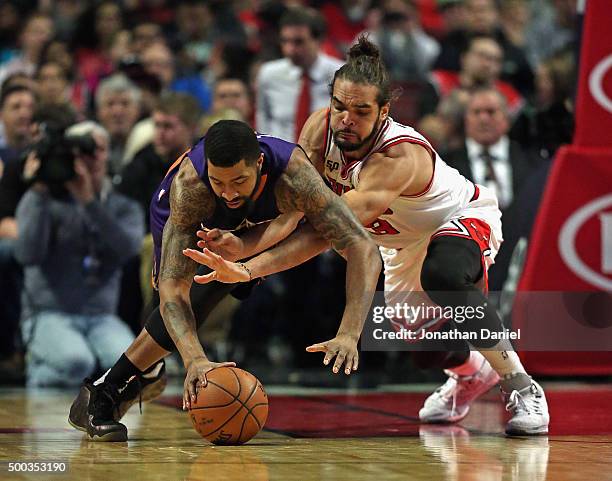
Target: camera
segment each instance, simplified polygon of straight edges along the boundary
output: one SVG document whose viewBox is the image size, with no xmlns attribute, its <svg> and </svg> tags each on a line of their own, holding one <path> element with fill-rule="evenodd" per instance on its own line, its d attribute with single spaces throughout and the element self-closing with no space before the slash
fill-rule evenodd
<svg viewBox="0 0 612 481">
<path fill-rule="evenodd" d="M 42 182 L 52 186 L 60 186 L 75 177 L 74 165 L 75 155 L 82 155 L 93 156 L 97 147 L 95 140 L 90 134 L 78 135 L 67 135 L 64 130 L 46 124 L 42 130 L 42 137 L 33 146 L 31 151 L 35 152 L 40 162 L 40 166 L 33 180 Z"/>
</svg>

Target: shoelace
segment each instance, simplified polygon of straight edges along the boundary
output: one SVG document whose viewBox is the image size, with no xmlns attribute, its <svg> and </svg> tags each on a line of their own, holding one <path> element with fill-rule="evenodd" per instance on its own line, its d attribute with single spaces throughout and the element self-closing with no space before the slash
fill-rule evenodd
<svg viewBox="0 0 612 481">
<path fill-rule="evenodd" d="M 509 411 L 524 412 L 529 413 L 527 406 L 519 392 L 515 390 L 512 392 L 506 405 L 506 410 Z"/>
<path fill-rule="evenodd" d="M 436 390 L 439 396 L 445 400 L 452 400 L 451 408 L 451 412 L 454 413 L 456 412 L 457 398 L 458 391 L 462 388 L 459 383 L 459 377 L 455 375 L 449 376 L 449 380 L 452 379 L 455 381 L 454 386 L 446 389 L 443 386 Z"/>
<path fill-rule="evenodd" d="M 540 393 L 532 385 L 528 389 L 528 393 L 534 395 L 526 399 L 519 391 L 515 390 L 511 393 L 506 406 L 506 411 L 515 411 L 518 413 L 523 412 L 527 414 L 533 413 L 537 414 L 541 414 L 541 409 L 539 401 L 541 397 Z"/>
<path fill-rule="evenodd" d="M 138 386 L 139 403 L 139 407 L 140 415 L 142 415 L 142 384 L 140 376 L 135 376 L 135 381 L 137 382 Z"/>
</svg>

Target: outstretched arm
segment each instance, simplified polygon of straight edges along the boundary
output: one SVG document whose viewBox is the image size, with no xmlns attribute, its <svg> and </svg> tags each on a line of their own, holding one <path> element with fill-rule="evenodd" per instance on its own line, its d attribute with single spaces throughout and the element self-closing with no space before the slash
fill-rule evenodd
<svg viewBox="0 0 612 481">
<path fill-rule="evenodd" d="M 211 363 L 207 358 L 197 336 L 195 319 L 190 300 L 190 289 L 197 265 L 182 254 L 183 249 L 195 246 L 196 240 L 194 234 L 201 219 L 210 216 L 214 208 L 214 200 L 206 187 L 199 178 L 188 157 L 182 164 L 172 184 L 170 195 L 170 216 L 164 228 L 159 283 L 160 309 L 165 326 L 180 354 L 187 371 L 184 388 L 183 406 L 188 408 L 196 397 L 196 383 L 207 384 L 205 375 L 210 369 L 223 365 L 234 365 L 234 363 Z"/>
<path fill-rule="evenodd" d="M 294 212 L 286 214 L 282 214 L 272 221 L 260 224 L 246 230 L 244 234 L 239 237 L 230 232 L 221 229 L 201 230 L 197 231 L 197 235 L 201 240 L 196 244 L 202 249 L 206 248 L 228 261 L 235 261 L 253 256 L 271 247 L 284 239 L 292 233 L 303 216 L 302 212 Z"/>
<path fill-rule="evenodd" d="M 337 372 L 347 356 L 345 372 L 349 373 L 357 367 L 356 343 L 360 336 L 374 293 L 382 264 L 377 247 L 346 204 L 327 187 L 302 150 L 296 148 L 293 153 L 286 172 L 280 179 L 276 189 L 276 196 L 279 207 L 284 211 L 295 210 L 302 211 L 316 233 L 347 259 L 346 292 L 346 305 L 337 336 L 354 343 L 355 351 L 351 349 L 347 352 L 339 349 L 333 371 Z M 324 247 L 322 241 L 318 241 L 306 255 L 313 254 Z M 329 350 L 326 359 L 329 363 L 335 352 L 330 356 Z"/>
<path fill-rule="evenodd" d="M 195 261 L 211 268 L 214 272 L 204 275 L 194 276 L 195 283 L 203 284 L 215 281 L 227 283 L 247 282 L 253 279 L 263 277 L 287 270 L 303 263 L 330 248 L 331 244 L 326 240 L 308 223 L 300 224 L 284 241 L 274 247 L 261 253 L 248 261 L 236 263 L 232 261 L 232 257 L 213 249 L 208 248 L 205 243 L 198 242 L 198 246 L 204 250 L 186 249 L 183 254 Z"/>
</svg>

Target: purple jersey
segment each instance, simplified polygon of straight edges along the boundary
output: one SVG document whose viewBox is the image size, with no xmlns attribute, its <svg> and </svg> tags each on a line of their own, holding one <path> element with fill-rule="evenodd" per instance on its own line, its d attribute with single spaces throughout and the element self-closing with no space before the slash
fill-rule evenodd
<svg viewBox="0 0 612 481">
<path fill-rule="evenodd" d="M 248 210 L 240 209 L 233 210 L 226 207 L 218 200 L 214 215 L 208 219 L 202 219 L 202 226 L 207 229 L 220 228 L 228 230 L 240 230 L 259 223 L 272 220 L 277 217 L 280 213 L 276 203 L 274 192 L 277 181 L 286 168 L 291 155 L 297 145 L 274 137 L 258 134 L 257 138 L 264 156 L 260 179 L 253 196 L 253 201 Z M 207 172 L 208 168 L 205 152 L 205 136 L 172 165 L 153 196 L 150 205 L 150 218 L 151 230 L 154 242 L 154 256 L 153 277 L 154 285 L 157 286 L 157 279 L 161 257 L 161 251 L 163 230 L 170 214 L 169 195 L 172 182 L 185 156 L 189 157 L 197 173 L 207 187 L 212 191 Z"/>
</svg>

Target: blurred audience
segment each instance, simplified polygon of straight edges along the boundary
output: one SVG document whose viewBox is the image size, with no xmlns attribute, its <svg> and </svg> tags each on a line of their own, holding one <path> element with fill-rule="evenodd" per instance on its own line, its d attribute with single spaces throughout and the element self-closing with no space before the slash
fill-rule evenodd
<svg viewBox="0 0 612 481">
<path fill-rule="evenodd" d="M 324 2 L 320 9 L 320 11 L 325 18 L 328 27 L 327 41 L 334 49 L 338 58 L 343 58 L 350 47 L 361 31 L 369 29 L 368 20 L 373 15 L 370 15 L 371 0 L 329 0 Z"/>
<path fill-rule="evenodd" d="M 135 155 L 134 159 L 125 167 L 121 176 L 121 182 L 117 188 L 119 192 L 137 201 L 145 213 L 147 232 L 149 228 L 149 205 L 151 201 L 151 197 L 172 164 L 192 145 L 198 134 L 197 129 L 199 120 L 202 113 L 195 99 L 190 95 L 182 93 L 165 93 L 160 99 L 153 111 L 152 117 L 154 129 L 152 142 Z"/>
<path fill-rule="evenodd" d="M 76 62 L 79 74 L 86 80 L 89 90 L 95 92 L 101 79 L 111 74 L 115 67 L 112 54 L 115 38 L 123 28 L 123 13 L 117 3 L 109 1 L 104 1 L 87 8 L 79 19 L 77 28 L 72 39 L 75 51 Z"/>
<path fill-rule="evenodd" d="M 392 80 L 401 81 L 424 79 L 429 71 L 432 64 L 436 59 L 440 51 L 437 41 L 425 33 L 420 26 L 417 9 L 414 0 L 383 0 L 381 6 L 379 14 L 380 18 L 378 26 L 370 30 L 371 40 L 380 47 L 382 56 Z"/>
<path fill-rule="evenodd" d="M 530 94 L 533 89 L 533 73 L 523 50 L 512 43 L 506 36 L 501 27 L 497 2 L 493 0 L 465 0 L 464 4 L 466 9 L 465 24 L 453 31 L 448 33 L 441 41 L 441 52 L 434 65 L 435 69 L 458 71 L 461 66 L 461 57 L 471 37 L 477 34 L 491 35 L 497 42 L 503 51 L 503 61 L 500 78 L 510 83 L 520 92 L 524 95 Z"/>
<path fill-rule="evenodd" d="M 73 56 L 66 41 L 56 38 L 49 41 L 43 49 L 38 70 L 40 70 L 40 65 L 49 62 L 54 62 L 61 66 L 65 74 L 68 83 L 67 90 L 67 98 L 73 108 L 78 114 L 82 118 L 86 117 L 89 113 L 91 106 L 92 97 L 87 83 L 80 75 L 76 68 L 75 61 Z"/>
<path fill-rule="evenodd" d="M 514 202 L 526 182 L 540 164 L 540 160 L 531 156 L 523 150 L 519 144 L 509 139 L 510 117 L 505 97 L 498 91 L 489 87 L 473 91 L 468 101 L 465 116 L 465 144 L 459 149 L 446 154 L 445 161 L 470 180 L 491 189 L 496 193 L 504 221 L 502 226 L 504 238 L 511 236 L 508 230 L 511 223 L 506 222 L 514 216 L 515 207 Z M 496 259 L 495 267 L 491 269 L 489 278 L 491 290 L 501 290 L 513 247 L 504 242 Z"/>
<path fill-rule="evenodd" d="M 531 150 L 545 158 L 552 158 L 560 145 L 571 143 L 574 129 L 573 102 L 576 75 L 573 54 L 570 52 L 558 54 L 552 58 L 541 63 L 536 70 L 536 90 L 535 97 L 522 112 L 513 125 L 510 134 L 512 138 L 521 144 L 523 148 Z"/>
<path fill-rule="evenodd" d="M 325 34 L 324 20 L 313 10 L 301 8 L 290 9 L 282 18 L 280 24 L 280 43 L 284 58 L 264 63 L 260 68 L 257 79 L 257 89 L 256 126 L 258 131 L 290 141 L 295 141 L 310 113 L 329 104 L 329 94 L 328 87 L 336 70 L 342 65 L 340 61 L 321 52 L 321 42 Z"/>
<path fill-rule="evenodd" d="M 4 141 L 0 148 L 0 158 L 5 166 L 17 160 L 27 146 L 30 140 L 30 127 L 34 110 L 36 103 L 36 95 L 28 86 L 21 84 L 14 84 L 2 89 L 0 93 L 0 117 L 3 127 Z"/>
<path fill-rule="evenodd" d="M 532 65 L 536 66 L 546 59 L 564 50 L 571 50 L 576 40 L 576 21 L 577 17 L 576 8 L 577 0 L 552 0 L 548 2 L 538 2 L 537 7 L 533 9 L 532 13 L 537 14 L 529 27 L 526 35 L 525 52 Z"/>
<path fill-rule="evenodd" d="M 110 137 L 110 151 L 108 155 L 108 171 L 111 176 L 119 176 L 124 164 L 124 149 L 129 135 L 140 115 L 141 102 L 142 96 L 139 88 L 123 74 L 114 74 L 101 82 L 96 93 L 96 115 L 99 122 L 106 130 Z M 119 181 L 118 177 L 115 182 Z"/>
<path fill-rule="evenodd" d="M 29 75 L 34 74 L 37 65 L 44 45 L 53 37 L 54 31 L 54 25 L 52 20 L 48 15 L 39 12 L 35 12 L 28 17 L 19 36 L 19 50 L 10 60 L 0 66 L 0 84 L 2 84 L 8 75 L 17 72 L 23 72 Z"/>
<path fill-rule="evenodd" d="M 210 89 L 200 75 L 177 76 L 174 57 L 173 53 L 167 45 L 163 42 L 156 42 L 143 50 L 140 59 L 146 71 L 151 74 L 157 77 L 161 83 L 162 91 L 171 91 L 188 93 L 197 99 L 202 110 L 206 111 L 210 108 L 211 98 Z"/>
<path fill-rule="evenodd" d="M 431 72 L 431 81 L 439 98 L 444 98 L 456 88 L 469 89 L 479 87 L 494 87 L 504 95 L 512 116 L 516 116 L 524 104 L 524 100 L 520 93 L 509 83 L 500 80 L 501 68 L 504 60 L 502 48 L 493 36 L 478 34 L 472 37 L 467 41 L 465 50 L 461 55 L 460 61 L 461 67 L 458 72 L 447 70 L 435 70 Z M 425 106 L 424 111 L 429 111 L 431 107 Z"/>
<path fill-rule="evenodd" d="M 211 113 L 216 114 L 226 109 L 232 109 L 239 113 L 241 120 L 253 123 L 253 100 L 248 86 L 242 79 L 228 77 L 219 79 L 214 85 L 213 94 L 213 100 Z"/>
</svg>

